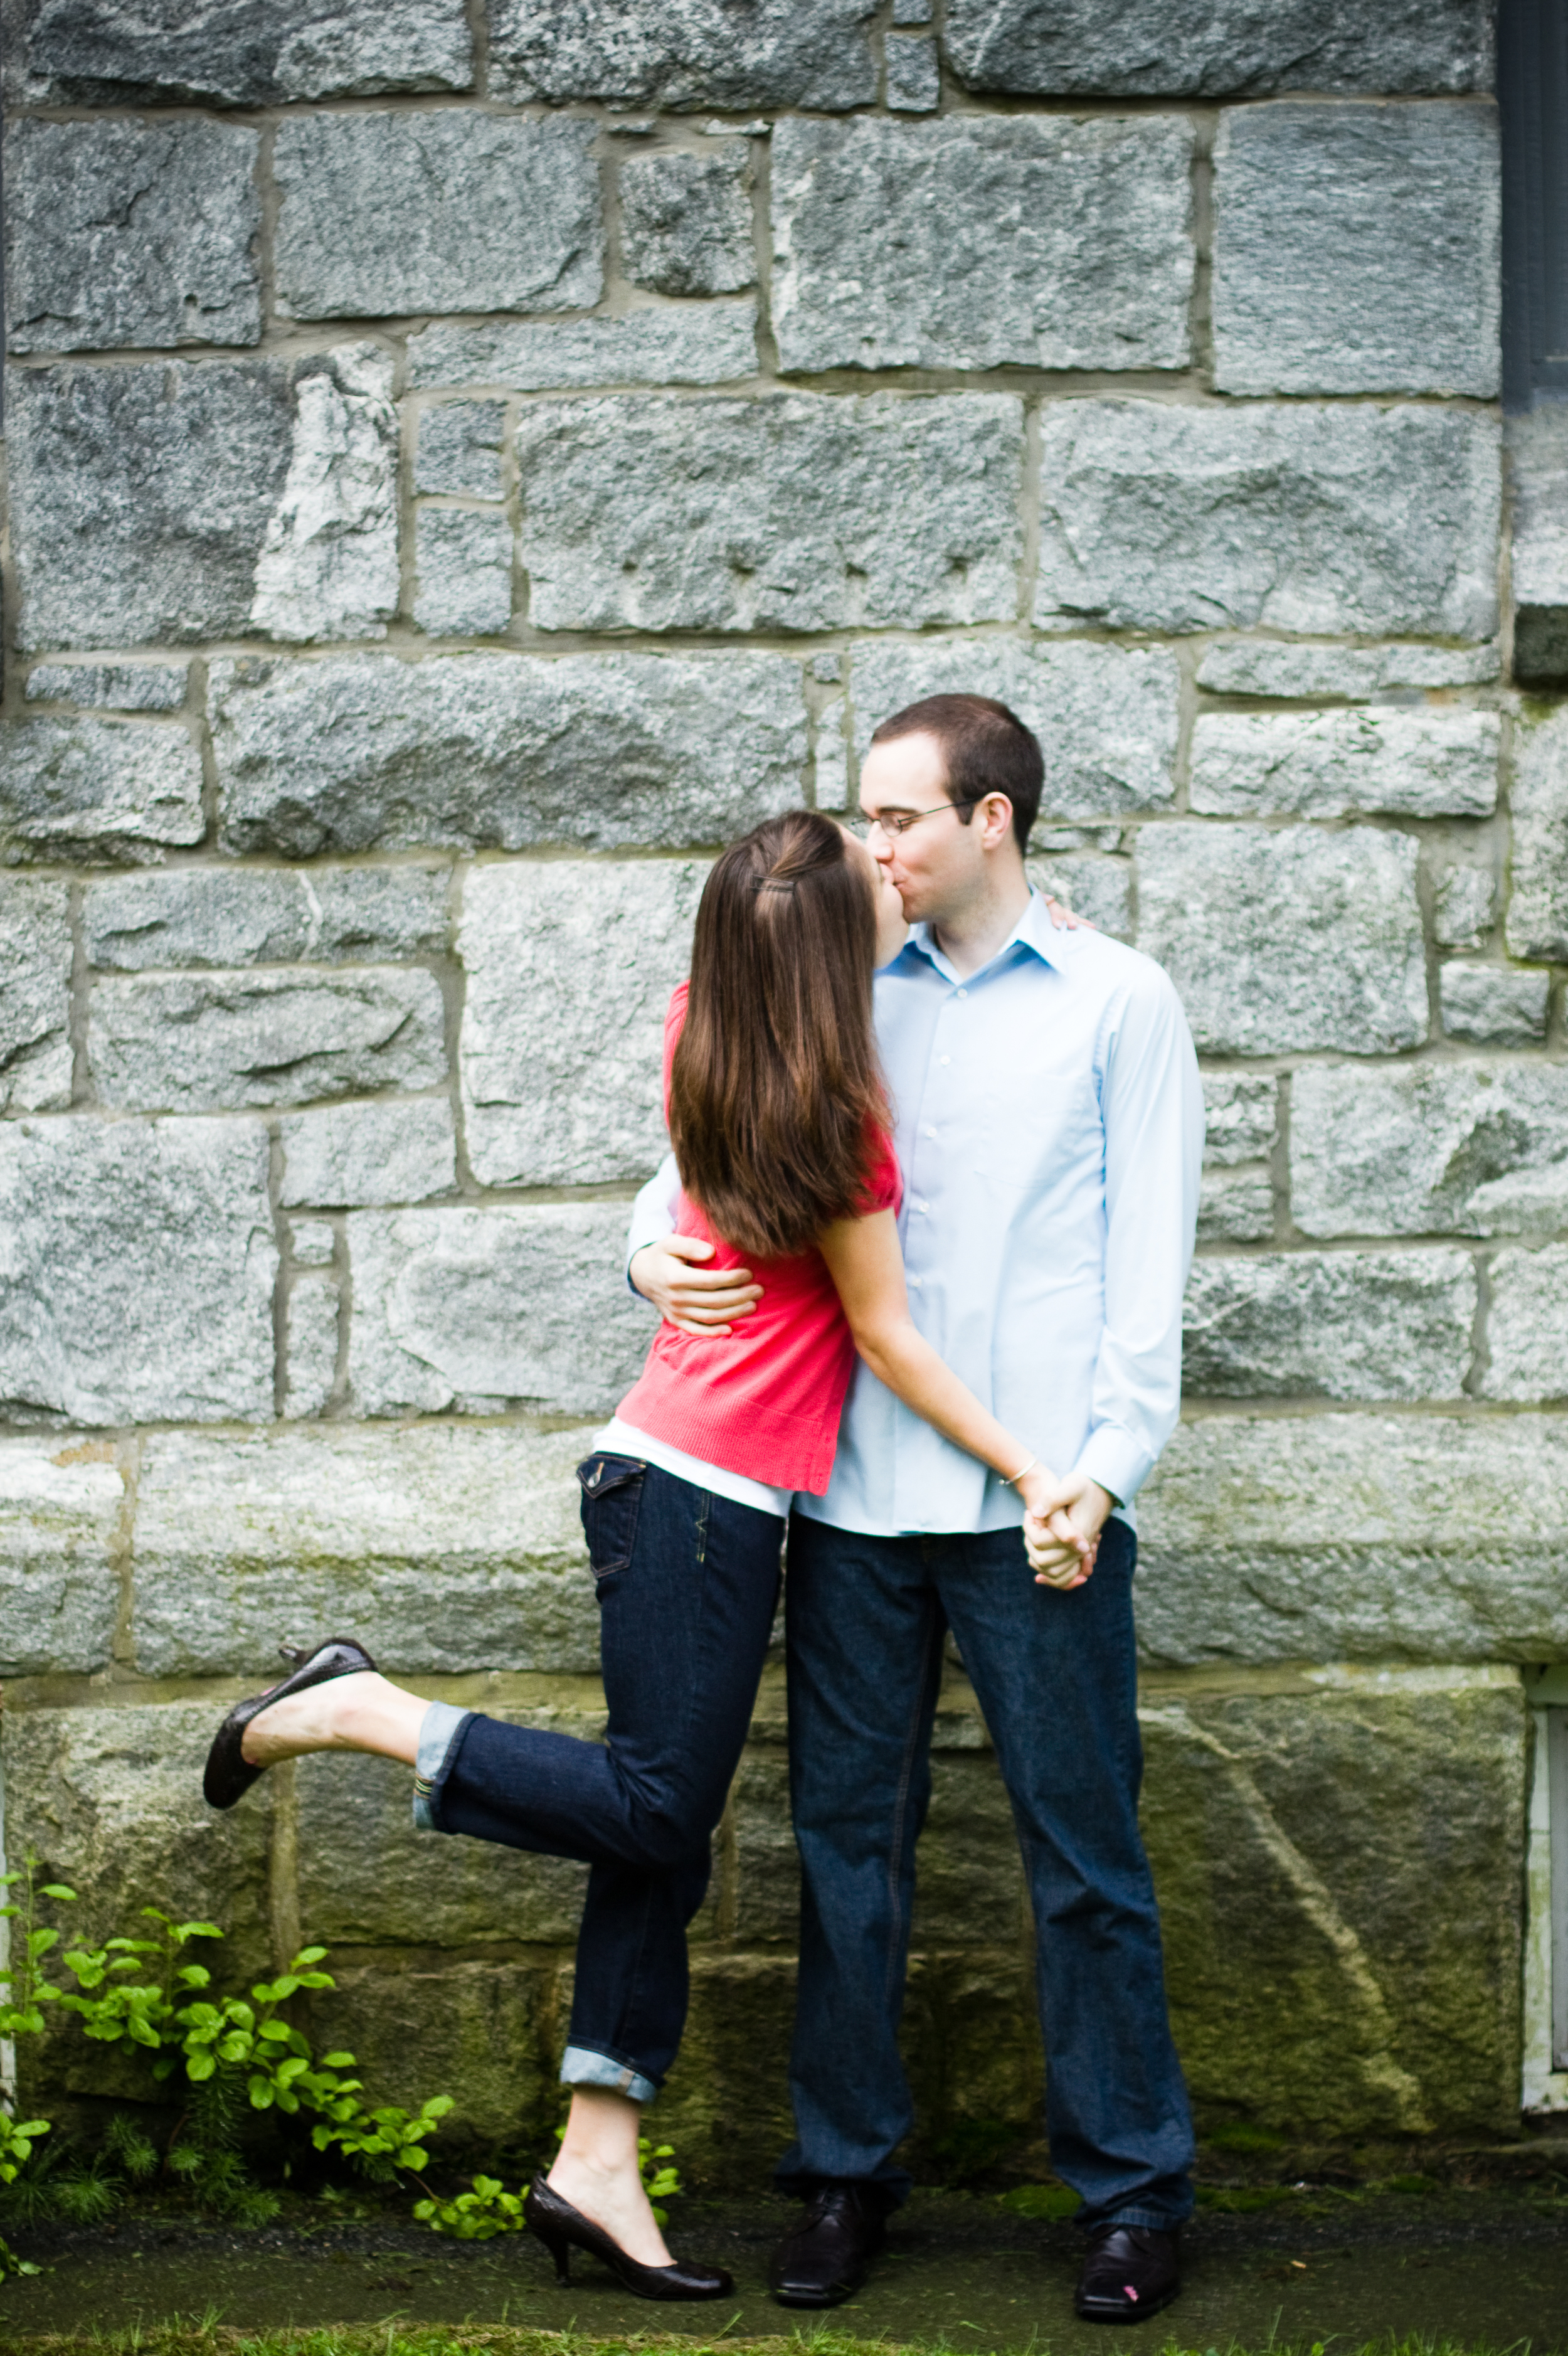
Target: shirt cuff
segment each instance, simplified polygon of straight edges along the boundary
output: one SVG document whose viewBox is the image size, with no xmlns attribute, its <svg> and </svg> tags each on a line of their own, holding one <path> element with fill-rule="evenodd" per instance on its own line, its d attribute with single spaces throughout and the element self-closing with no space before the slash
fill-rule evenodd
<svg viewBox="0 0 1568 2356">
<path fill-rule="evenodd" d="M 1130 1505 L 1153 1468 L 1153 1460 L 1145 1447 L 1123 1428 L 1108 1421 L 1093 1430 L 1080 1453 L 1076 1470 L 1095 1482 L 1124 1507 Z"/>
</svg>

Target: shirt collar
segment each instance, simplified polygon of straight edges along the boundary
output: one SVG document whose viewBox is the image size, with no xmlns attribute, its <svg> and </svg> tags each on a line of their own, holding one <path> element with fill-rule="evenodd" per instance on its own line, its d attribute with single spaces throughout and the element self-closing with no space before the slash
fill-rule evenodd
<svg viewBox="0 0 1568 2356">
<path fill-rule="evenodd" d="M 986 966 L 965 978 L 965 987 L 974 983 L 1007 960 L 1016 949 L 1029 949 L 1050 967 L 1061 963 L 1053 926 L 1042 894 L 1031 888 L 1029 901 L 1008 939 Z M 894 968 L 912 954 L 920 956 L 944 976 L 952 979 L 952 969 L 938 946 L 930 926 L 923 922 L 913 925 Z"/>
</svg>

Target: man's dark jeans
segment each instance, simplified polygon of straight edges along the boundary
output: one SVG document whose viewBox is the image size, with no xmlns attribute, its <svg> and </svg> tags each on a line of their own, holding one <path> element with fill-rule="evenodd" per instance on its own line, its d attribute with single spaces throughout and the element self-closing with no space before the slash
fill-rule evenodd
<svg viewBox="0 0 1568 2356">
<path fill-rule="evenodd" d="M 601 1607 L 603 1673 L 610 1719 L 604 1746 L 473 1715 L 458 1719 L 429 1792 L 429 1811 L 435 1828 L 592 1864 L 579 1944 L 566 2076 L 569 2083 L 612 2084 L 645 2101 L 656 2091 L 680 2044 L 689 1989 L 685 1932 L 709 1885 L 710 1845 L 747 1733 L 777 1601 L 783 1526 L 776 1516 L 701 1491 L 656 1467 L 602 1452 L 581 1466 L 584 1522 Z"/>
<path fill-rule="evenodd" d="M 804 1875 L 800 1986 L 791 2072 L 797 2138 L 779 2166 L 782 2189 L 805 2189 L 824 2179 L 878 2179 L 901 2192 L 910 2180 L 891 2157 L 912 2124 L 912 2107 L 897 2043 L 910 1935 L 916 1844 L 930 1795 L 929 1748 L 947 1628 L 952 1627 L 996 1748 L 1022 1848 L 1037 1927 L 1038 1991 L 1047 2059 L 1047 2117 L 1054 2170 L 1082 2195 L 1085 2225 L 1115 2221 L 1168 2230 L 1191 2210 L 1192 2136 L 1184 2084 L 1168 2029 L 1157 1906 L 1136 1817 L 1143 1760 L 1136 1721 L 1132 1584 L 1136 1540 L 1124 1523 L 1107 1523 L 1093 1578 L 1069 1593 L 1035 1585 L 1019 1533 L 867 1537 L 795 1515 L 791 1524 L 786 1592 L 792 1798 Z"/>
</svg>

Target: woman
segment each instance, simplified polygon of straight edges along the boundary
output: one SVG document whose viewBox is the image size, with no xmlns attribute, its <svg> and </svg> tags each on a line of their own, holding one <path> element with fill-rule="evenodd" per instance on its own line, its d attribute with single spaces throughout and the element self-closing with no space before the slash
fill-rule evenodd
<svg viewBox="0 0 1568 2356">
<path fill-rule="evenodd" d="M 585 1861 L 592 1867 L 580 1939 L 571 2026 L 560 2076 L 574 2088 L 569 2125 L 555 2165 L 531 2185 L 525 2211 L 566 2279 L 571 2245 L 598 2253 L 640 2294 L 668 2300 L 728 2295 L 722 2270 L 672 2262 L 640 2184 L 637 2128 L 679 2045 L 688 1999 L 686 1928 L 707 1890 L 709 1846 L 746 1736 L 776 1606 L 783 1534 L 793 1492 L 826 1490 L 855 1355 L 944 1435 L 983 1459 L 1040 1515 L 1052 1506 L 1053 1477 L 953 1376 L 910 1321 L 895 1221 L 901 1189 L 871 1029 L 872 970 L 896 952 L 905 929 L 897 894 L 865 849 L 826 817 L 803 810 L 764 822 L 713 867 L 696 919 L 691 982 L 676 992 L 666 1026 L 666 1107 L 683 1188 L 680 1230 L 715 1242 L 714 1266 L 752 1264 L 765 1280 L 760 1301 L 723 1339 L 660 1328 L 641 1376 L 579 1470 L 584 1524 L 600 1605 L 608 1732 L 603 1747 L 420 1699 L 384 1680 L 357 1643 L 334 1639 L 282 1685 L 233 1710 L 215 1739 L 205 1782 L 209 1802 L 229 1806 L 269 1764 L 322 1748 L 374 1751 L 413 1766 L 417 1824 Z M 1089 1550 L 1064 1519 L 1035 1532 L 1052 1584 L 1077 1584 Z"/>
</svg>

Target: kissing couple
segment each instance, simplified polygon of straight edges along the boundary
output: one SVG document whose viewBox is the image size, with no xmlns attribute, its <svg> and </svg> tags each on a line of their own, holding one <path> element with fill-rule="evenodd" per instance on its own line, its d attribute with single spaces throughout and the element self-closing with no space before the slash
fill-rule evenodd
<svg viewBox="0 0 1568 2356">
<path fill-rule="evenodd" d="M 729 2296 L 725 2271 L 670 2256 L 640 2181 L 638 2129 L 678 2051 L 689 1994 L 686 1932 L 709 1884 L 711 1840 L 745 1741 L 776 1609 L 784 1533 L 792 1814 L 804 1876 L 799 1985 L 790 2078 L 796 2133 L 775 2179 L 805 2205 L 772 2262 L 770 2287 L 784 2306 L 827 2308 L 858 2289 L 911 2179 L 894 2158 L 913 2111 L 897 2046 L 933 1723 L 948 1630 L 973 1682 L 1012 1805 L 1034 1910 L 1052 2169 L 1081 2195 L 1088 2246 L 1075 2300 L 1081 2317 L 1125 2324 L 1157 2312 L 1179 2289 L 1178 2228 L 1191 2208 L 1192 2126 L 1168 2020 L 1157 1905 L 1137 1826 L 1133 1505 L 1179 1415 L 1181 1300 L 1193 1244 L 1204 1119 L 1194 1049 L 1175 991 L 1151 959 L 1067 918 L 1029 887 L 1024 855 L 1043 788 L 1040 744 L 1005 704 L 960 693 L 925 699 L 881 723 L 860 772 L 865 838 L 804 809 L 765 821 L 716 862 L 698 909 L 690 978 L 669 1002 L 663 1067 L 672 1154 L 635 1206 L 629 1279 L 664 1314 L 642 1374 L 579 1469 L 610 1720 L 603 1746 L 422 1699 L 386 1681 L 357 1641 L 331 1639 L 281 1685 L 233 1710 L 211 1747 L 205 1792 L 227 1807 L 272 1763 L 322 1749 L 371 1751 L 410 1766 L 418 1826 L 591 1864 L 562 2079 L 573 2091 L 564 2141 L 525 2206 L 565 2281 L 573 2245 L 607 2260 L 629 2288 L 661 2301 Z"/>
</svg>

